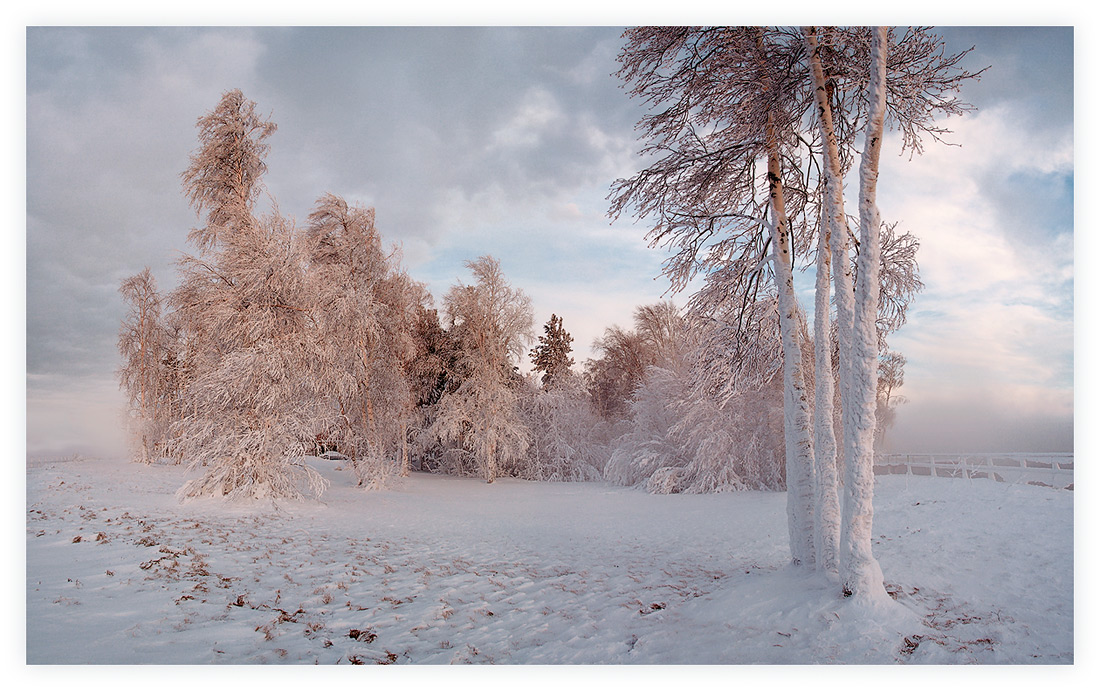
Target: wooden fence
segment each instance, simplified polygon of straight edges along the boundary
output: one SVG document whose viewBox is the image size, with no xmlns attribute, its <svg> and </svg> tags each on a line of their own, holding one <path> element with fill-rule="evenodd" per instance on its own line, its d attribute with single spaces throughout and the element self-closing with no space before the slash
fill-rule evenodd
<svg viewBox="0 0 1100 691">
<path fill-rule="evenodd" d="M 972 479 L 992 479 L 1000 482 L 1032 484 L 1073 490 L 1073 453 L 985 453 L 981 454 L 876 454 L 874 470 L 876 475 L 895 474 L 905 474 L 917 476 L 950 477 Z"/>
</svg>

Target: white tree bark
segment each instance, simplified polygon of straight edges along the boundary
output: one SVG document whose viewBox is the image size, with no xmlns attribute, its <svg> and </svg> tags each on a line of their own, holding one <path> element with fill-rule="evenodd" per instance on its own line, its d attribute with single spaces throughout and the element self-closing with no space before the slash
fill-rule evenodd
<svg viewBox="0 0 1100 691">
<path fill-rule="evenodd" d="M 870 107 L 860 168 L 860 245 L 853 330 L 852 366 L 850 376 L 851 416 L 846 422 L 845 451 L 847 462 L 842 549 L 841 575 L 845 590 L 862 600 L 875 600 L 886 597 L 881 570 L 871 551 L 874 477 L 873 472 L 873 446 L 875 429 L 877 340 L 876 325 L 879 297 L 880 244 L 880 220 L 876 200 L 877 181 L 885 112 L 885 81 L 888 34 L 886 27 L 877 27 L 872 34 L 870 83 L 868 89 Z"/>
<path fill-rule="evenodd" d="M 814 328 L 815 354 L 814 456 L 815 462 L 815 544 L 818 568 L 833 574 L 838 572 L 840 532 L 840 509 L 838 492 L 837 443 L 833 425 L 834 407 L 834 385 L 830 323 L 830 270 L 832 254 L 830 243 L 839 249 L 838 262 L 847 265 L 846 244 L 843 239 L 846 235 L 843 201 L 843 182 L 838 148 L 815 29 L 807 26 L 804 30 L 813 78 L 818 127 L 825 145 L 825 196 L 821 227 L 818 238 Z M 844 295 L 848 316 L 851 310 L 851 293 Z M 849 315 L 848 337 L 851 322 Z"/>
<path fill-rule="evenodd" d="M 832 363 L 832 344 L 830 330 L 830 265 L 829 234 L 827 225 L 821 229 L 818 241 L 814 328 L 815 358 L 814 453 L 815 471 L 814 502 L 815 548 L 818 568 L 835 575 L 838 571 L 840 532 L 840 512 L 837 467 L 837 445 L 833 423 L 834 417 L 834 381 Z"/>
<path fill-rule="evenodd" d="M 772 120 L 769 115 L 768 128 L 768 185 L 772 215 L 771 226 L 773 245 L 772 257 L 779 304 L 781 338 L 784 357 L 784 428 L 787 465 L 787 503 L 789 538 L 792 560 L 794 564 L 809 565 L 815 562 L 814 547 L 813 487 L 814 455 L 809 404 L 802 372 L 802 360 L 798 334 L 800 322 L 798 305 L 793 283 L 790 240 L 790 224 L 786 214 L 778 151 Z"/>
</svg>

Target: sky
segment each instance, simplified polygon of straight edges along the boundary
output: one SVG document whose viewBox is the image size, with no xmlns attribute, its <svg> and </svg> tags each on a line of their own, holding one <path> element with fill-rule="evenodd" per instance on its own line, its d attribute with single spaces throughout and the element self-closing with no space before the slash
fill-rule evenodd
<svg viewBox="0 0 1100 691">
<path fill-rule="evenodd" d="M 117 290 L 122 279 L 150 266 L 163 292 L 175 286 L 175 262 L 189 250 L 185 236 L 198 221 L 182 195 L 179 176 L 196 144 L 195 121 L 237 87 L 278 125 L 267 161 L 266 192 L 282 213 L 303 222 L 316 199 L 327 192 L 375 209 L 383 240 L 400 246 L 409 275 L 427 285 L 438 303 L 451 284 L 471 280 L 462 263 L 488 253 L 498 258 L 508 280 L 532 297 L 538 329 L 555 312 L 572 334 L 578 367 L 590 354 L 590 343 L 612 324 L 629 325 L 634 307 L 670 297 L 660 268 L 665 252 L 646 246 L 646 224 L 607 218 L 609 185 L 638 168 L 635 124 L 645 111 L 614 78 L 622 27 L 490 28 L 229 28 L 36 26 L 25 31 L 26 237 L 26 437 L 28 453 L 123 453 L 115 341 L 124 309 Z M 881 216 L 921 239 L 920 266 L 925 288 L 910 308 L 909 322 L 889 343 L 908 358 L 897 425 L 887 435 L 888 449 L 901 452 L 1070 451 L 1074 445 L 1074 32 L 1067 28 L 940 28 L 952 52 L 976 47 L 963 63 L 970 70 L 990 69 L 961 95 L 978 110 L 948 121 L 951 146 L 929 142 L 922 156 L 901 155 L 897 137 L 886 139 L 879 188 Z M 812 273 L 799 282 L 803 307 L 812 308 Z"/>
</svg>

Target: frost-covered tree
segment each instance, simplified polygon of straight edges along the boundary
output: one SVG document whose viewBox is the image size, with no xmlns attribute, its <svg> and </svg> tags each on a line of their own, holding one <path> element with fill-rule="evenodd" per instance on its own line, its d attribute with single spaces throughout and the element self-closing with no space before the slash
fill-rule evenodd
<svg viewBox="0 0 1100 691">
<path fill-rule="evenodd" d="M 331 194 L 320 197 L 308 221 L 310 300 L 318 334 L 319 385 L 328 395 L 339 415 L 337 424 L 325 432 L 325 438 L 349 456 L 360 485 L 380 487 L 393 472 L 408 472 L 408 430 L 413 421 L 415 404 L 411 381 L 406 372 L 415 355 L 414 329 L 418 308 L 426 298 L 426 291 L 400 270 L 397 254 L 385 252 L 374 222 L 374 210 L 348 205 L 346 201 Z"/>
<path fill-rule="evenodd" d="M 240 229 L 233 242 L 235 251 L 220 253 L 204 262 L 184 265 L 181 295 L 201 295 L 201 304 L 180 306 L 199 334 L 218 334 L 217 346 L 226 348 L 216 359 L 208 355 L 200 361 L 209 364 L 197 371 L 185 394 L 186 416 L 174 426 L 181 454 L 194 468 L 205 467 L 204 475 L 187 483 L 179 492 L 182 498 L 204 495 L 275 500 L 321 494 L 325 481 L 301 459 L 312 451 L 314 439 L 332 417 L 319 384 L 321 363 L 311 348 L 314 339 L 304 273 L 304 249 L 288 220 L 274 215 L 258 219 L 253 226 Z"/>
<path fill-rule="evenodd" d="M 631 397 L 624 432 L 615 439 L 605 473 L 606 480 L 659 493 L 700 493 L 755 489 L 780 489 L 784 486 L 785 452 L 782 429 L 783 404 L 780 368 L 778 317 L 774 297 L 764 296 L 755 310 L 741 315 L 755 322 L 741 325 L 743 334 L 761 332 L 762 340 L 743 339 L 744 351 L 730 350 L 730 336 L 739 327 L 726 321 L 731 313 L 690 311 L 687 320 L 674 311 L 669 303 L 641 308 L 635 314 L 635 328 L 654 353 L 661 353 L 645 371 Z M 664 334 L 654 342 L 648 339 L 655 333 Z"/>
<path fill-rule="evenodd" d="M 162 299 L 150 270 L 147 266 L 143 271 L 124 280 L 118 289 L 129 310 L 120 325 L 118 344 L 122 364 L 118 372 L 120 387 L 126 391 L 128 399 L 128 414 L 136 460 L 147 463 L 167 452 L 167 428 L 172 416 L 171 404 L 176 392 L 173 383 L 172 353 L 169 347 L 169 335 L 162 321 Z"/>
<path fill-rule="evenodd" d="M 817 242 L 814 333 L 815 404 L 814 409 L 814 525 L 816 564 L 826 572 L 834 575 L 838 572 L 841 512 L 839 495 L 838 450 L 835 428 L 835 387 L 833 359 L 832 326 L 830 315 L 830 279 L 838 285 L 835 301 L 837 308 L 840 364 L 846 374 L 850 349 L 852 300 L 850 263 L 848 259 L 848 229 L 843 198 L 844 164 L 832 114 L 831 94 L 835 90 L 825 78 L 816 27 L 803 27 L 813 87 L 816 122 L 822 144 L 823 160 L 821 221 Z"/>
<path fill-rule="evenodd" d="M 184 189 L 198 215 L 206 211 L 205 224 L 189 236 L 201 254 L 182 259 L 180 286 L 171 296 L 185 341 L 190 379 L 183 397 L 184 416 L 173 425 L 174 445 L 193 468 L 203 468 L 205 473 L 180 489 L 180 497 L 213 496 L 277 499 L 321 494 L 324 479 L 302 461 L 329 415 L 319 388 L 318 361 L 311 350 L 316 326 L 308 305 L 305 271 L 307 254 L 296 227 L 276 211 L 258 219 L 253 208 L 260 189 L 266 139 L 276 127 L 255 116 L 255 104 L 244 99 L 239 91 L 226 92 L 216 109 L 198 120 L 200 147 L 192 154 L 190 167 L 183 173 Z"/>
<path fill-rule="evenodd" d="M 853 359 L 854 279 L 855 266 L 848 249 L 860 244 L 851 234 L 844 211 L 843 180 L 855 156 L 856 133 L 873 120 L 867 110 L 876 100 L 867 97 L 872 36 L 876 32 L 866 28 L 803 27 L 814 94 L 814 120 L 819 133 L 822 162 L 822 216 L 818 260 L 817 313 L 824 314 L 829 286 L 822 278 L 831 264 L 836 303 L 842 428 L 851 431 L 854 421 L 851 394 L 851 364 Z M 923 135 L 939 139 L 947 130 L 935 123 L 935 116 L 963 113 L 971 107 L 952 97 L 962 81 L 979 76 L 957 68 L 965 53 L 945 54 L 941 40 L 924 27 L 913 27 L 895 35 L 892 48 L 886 56 L 882 87 L 885 92 L 884 112 L 903 135 L 903 147 L 919 153 Z M 906 307 L 921 287 L 915 257 L 919 244 L 911 234 L 896 234 L 894 224 L 881 224 L 879 298 L 877 328 L 880 351 L 886 351 L 885 336 L 904 324 Z M 829 439 L 831 372 L 820 355 L 829 331 L 819 331 L 817 410 L 819 486 L 818 527 L 819 548 L 828 550 L 826 570 L 836 571 L 831 545 L 836 535 L 832 499 L 834 444 Z"/>
<path fill-rule="evenodd" d="M 886 112 L 886 67 L 889 48 L 888 27 L 876 27 L 872 34 L 868 100 L 870 104 L 859 171 L 860 248 L 853 318 L 852 364 L 848 373 L 852 416 L 845 423 L 845 451 L 846 469 L 845 496 L 841 536 L 842 544 L 840 571 L 845 591 L 864 599 L 880 599 L 885 592 L 881 569 L 871 550 L 873 476 L 873 446 L 875 427 L 875 365 L 878 353 L 877 323 L 879 302 L 879 273 L 881 264 L 880 217 L 876 201 L 878 172 Z"/>
<path fill-rule="evenodd" d="M 708 276 L 704 285 L 689 303 L 690 322 L 697 332 L 692 353 L 689 396 L 681 406 L 682 416 L 674 429 L 688 449 L 693 464 L 687 475 L 693 476 L 695 491 L 720 491 L 724 489 L 752 488 L 777 490 L 785 488 L 786 454 L 783 428 L 782 355 L 777 302 L 773 288 L 761 289 L 749 305 L 726 302 L 724 272 L 718 271 Z"/>
<path fill-rule="evenodd" d="M 677 406 L 687 393 L 684 362 L 664 363 L 648 367 L 645 376 L 630 400 L 629 430 L 616 440 L 605 470 L 606 480 L 627 486 L 644 485 L 648 491 L 659 493 L 680 492 L 683 484 L 683 469 L 689 460 L 672 431 L 679 419 Z"/>
<path fill-rule="evenodd" d="M 556 381 L 565 377 L 575 362 L 569 355 L 572 350 L 573 337 L 563 329 L 561 318 L 552 313 L 551 319 L 544 325 L 544 335 L 538 337 L 539 345 L 532 349 L 529 356 L 532 362 L 534 371 L 542 372 L 541 381 L 543 388 L 551 388 Z"/>
<path fill-rule="evenodd" d="M 876 402 L 876 447 L 880 447 L 884 443 L 886 431 L 896 422 L 896 407 L 907 402 L 907 398 L 896 393 L 904 385 L 904 368 L 907 363 L 905 356 L 895 351 L 889 351 L 879 357 Z"/>
<path fill-rule="evenodd" d="M 624 333 L 616 327 L 607 330 L 603 341 L 622 345 L 635 344 L 631 349 L 604 350 L 604 359 L 622 359 L 624 355 L 630 357 L 619 367 L 631 373 L 634 383 L 629 392 L 625 433 L 615 439 L 605 470 L 605 478 L 615 483 L 631 486 L 644 484 L 648 491 L 662 493 L 680 491 L 682 470 L 688 460 L 672 431 L 679 418 L 678 404 L 686 396 L 688 363 L 685 355 L 689 348 L 687 324 L 673 303 L 667 301 L 638 307 L 633 314 L 633 331 Z"/>
<path fill-rule="evenodd" d="M 675 289 L 684 288 L 699 271 L 727 270 L 732 303 L 748 306 L 763 277 L 776 288 L 784 366 L 785 416 L 789 529 L 793 562 L 813 563 L 813 452 L 810 411 L 798 331 L 803 316 L 794 291 L 793 270 L 799 225 L 791 222 L 805 212 L 806 186 L 801 179 L 799 124 L 807 102 L 801 45 L 790 32 L 759 27 L 647 27 L 627 30 L 619 74 L 632 94 L 655 107 L 638 125 L 647 144 L 642 151 L 657 160 L 629 179 L 617 181 L 612 192 L 613 217 L 632 207 L 637 218 L 648 218 L 654 225 L 649 242 L 676 250 L 664 267 Z"/>
<path fill-rule="evenodd" d="M 887 337 L 906 324 L 908 308 L 914 298 L 924 287 L 920 277 L 917 255 L 920 245 L 919 240 L 909 232 L 898 233 L 896 223 L 882 223 L 880 227 L 880 255 L 879 304 L 876 324 L 879 352 L 884 353 L 888 352 Z"/>
<path fill-rule="evenodd" d="M 783 444 L 783 400 L 780 377 L 775 377 L 758 389 L 739 391 L 723 400 L 692 386 L 678 405 L 678 419 L 671 431 L 688 460 L 681 473 L 679 491 L 689 493 L 708 493 L 750 489 L 779 490 L 784 487 L 785 451 Z"/>
<path fill-rule="evenodd" d="M 526 344 L 532 339 L 533 315 L 529 297 L 508 284 L 497 260 L 488 255 L 466 263 L 476 280 L 472 285 L 456 284 L 444 297 L 444 311 L 450 322 L 450 330 L 458 348 L 457 367 L 461 381 L 455 390 L 443 393 L 430 432 L 445 442 L 454 443 L 469 462 L 458 466 L 477 473 L 489 483 L 520 462 L 530 443 L 530 434 L 520 414 L 518 389 L 522 381 L 515 370 Z"/>
<path fill-rule="evenodd" d="M 881 574 L 871 552 L 870 539 L 875 392 L 875 363 L 879 353 L 885 350 L 885 335 L 905 322 L 905 307 L 921 286 L 914 257 L 918 244 L 910 234 L 897 235 L 892 225 L 882 224 L 875 201 L 879 154 L 887 120 L 902 134 L 902 148 L 920 154 L 924 136 L 938 141 L 947 131 L 935 118 L 964 112 L 971 107 L 954 97 L 962 81 L 979 76 L 957 67 L 965 53 L 945 54 L 942 40 L 923 26 L 894 31 L 880 28 L 828 29 L 823 35 L 826 56 L 823 80 L 815 79 L 819 94 L 822 80 L 831 99 L 817 99 L 819 122 L 826 113 L 836 122 L 849 123 L 842 141 L 854 150 L 856 131 L 862 132 L 863 146 L 860 156 L 859 239 L 853 239 L 858 254 L 853 268 L 846 250 L 836 241 L 849 235 L 833 232 L 833 272 L 837 299 L 843 429 L 843 456 L 846 475 L 842 533 L 841 575 L 848 591 L 870 598 L 882 598 Z M 827 171 L 842 169 L 827 146 Z M 852 266 L 855 277 L 854 295 L 847 274 Z M 854 297 L 850 314 L 846 308 L 849 295 Z M 807 42 L 812 50 L 811 31 L 806 31 Z"/>
<path fill-rule="evenodd" d="M 821 549 L 830 551 L 825 568 L 832 572 L 836 506 L 830 507 L 836 464 L 827 439 L 828 400 L 821 394 L 816 444 L 826 457 L 818 464 L 811 440 L 808 389 L 819 382 L 819 393 L 831 392 L 827 313 L 830 267 L 836 284 L 842 428 L 852 431 L 857 404 L 849 399 L 854 358 L 855 261 L 850 252 L 879 252 L 884 241 L 865 248 L 849 231 L 843 209 L 843 176 L 856 156 L 856 136 L 869 130 L 871 29 L 792 30 L 779 27 L 653 27 L 628 30 L 619 75 L 653 110 L 638 125 L 652 163 L 629 179 L 618 181 L 612 192 L 612 215 L 632 207 L 635 216 L 653 221 L 650 242 L 673 251 L 664 268 L 675 289 L 685 288 L 697 273 L 724 277 L 720 288 L 709 295 L 741 311 L 752 309 L 764 282 L 776 287 L 784 358 L 787 425 L 789 523 L 793 561 L 814 564 Z M 919 153 L 922 135 L 938 139 L 945 131 L 933 118 L 968 109 L 951 96 L 962 80 L 975 76 L 957 68 L 963 54 L 946 55 L 941 41 L 922 26 L 899 32 L 885 62 L 883 108 L 902 135 L 903 147 Z M 809 258 L 810 240 L 816 230 L 819 238 L 817 260 L 822 262 L 818 296 L 821 318 L 817 340 L 822 349 L 803 360 L 797 339 L 801 318 L 789 277 L 797 257 Z M 915 263 L 899 255 L 900 263 L 881 261 L 879 281 L 900 299 L 893 306 L 879 300 L 880 333 L 905 315 L 903 308 L 915 287 Z M 741 324 L 750 321 L 737 317 L 730 349 L 742 351 Z M 821 531 L 826 530 L 829 547 L 823 547 Z M 890 279 L 888 265 L 900 270 Z M 915 251 L 915 243 L 899 243 Z"/>
<path fill-rule="evenodd" d="M 520 402 L 522 412 L 530 434 L 530 445 L 518 468 L 518 475 L 526 479 L 546 481 L 592 481 L 601 479 L 603 467 L 610 452 L 607 425 L 596 412 L 579 375 L 567 370 L 559 375 L 550 387 L 536 386 L 533 378 L 528 379 Z"/>
<path fill-rule="evenodd" d="M 647 367 L 655 363 L 655 355 L 650 346 L 639 333 L 613 325 L 607 328 L 602 336 L 594 340 L 592 348 L 598 357 L 588 359 L 585 365 L 585 377 L 590 395 L 597 410 L 603 417 L 612 419 L 621 417 L 627 413 L 632 395 L 641 382 Z"/>
<path fill-rule="evenodd" d="M 679 309 L 670 301 L 637 307 L 633 315 L 634 330 L 627 330 L 615 325 L 607 328 L 602 336 L 594 340 L 592 348 L 597 357 L 589 359 L 585 366 L 585 377 L 592 400 L 602 415 L 609 418 L 617 418 L 627 414 L 631 398 L 642 382 L 649 367 L 680 356 L 685 346 L 681 340 L 684 335 L 682 320 Z"/>
<path fill-rule="evenodd" d="M 444 393 L 449 390 L 453 391 L 457 384 L 456 370 L 457 352 L 453 341 L 440 322 L 437 309 L 430 309 L 424 305 L 417 305 L 412 334 L 414 353 L 408 367 L 408 375 L 417 406 L 423 408 L 431 406 L 438 402 Z"/>
<path fill-rule="evenodd" d="M 625 385 L 619 393 L 626 405 L 625 432 L 615 439 L 604 471 L 606 480 L 629 486 L 644 484 L 649 491 L 666 493 L 679 490 L 679 473 L 688 460 L 671 432 L 678 419 L 677 405 L 684 397 L 687 385 L 686 374 L 688 366 L 685 354 L 689 348 L 687 324 L 673 303 L 665 301 L 637 307 L 633 315 L 633 331 L 625 332 L 616 326 L 607 329 L 604 336 L 594 344 L 604 364 L 594 366 L 593 371 L 618 373 Z"/>
<path fill-rule="evenodd" d="M 276 124 L 257 115 L 255 103 L 247 99 L 238 88 L 224 94 L 216 107 L 197 121 L 200 147 L 191 155 L 189 166 L 182 175 L 186 196 L 198 215 L 206 212 L 205 224 L 191 231 L 189 239 L 201 252 L 212 248 L 225 241 L 250 221 L 255 203 L 262 190 L 261 178 L 266 171 L 265 158 L 270 148 L 266 141 L 277 129 Z"/>
</svg>

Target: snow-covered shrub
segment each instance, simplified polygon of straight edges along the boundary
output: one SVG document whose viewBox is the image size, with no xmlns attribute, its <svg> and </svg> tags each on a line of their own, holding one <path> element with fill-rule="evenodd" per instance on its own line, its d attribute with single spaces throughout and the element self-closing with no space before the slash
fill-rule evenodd
<svg viewBox="0 0 1100 691">
<path fill-rule="evenodd" d="M 659 367 L 650 367 L 630 404 L 629 431 L 614 441 L 614 448 L 605 470 L 605 480 L 632 487 L 647 482 L 661 468 L 685 466 L 688 460 L 670 432 L 678 420 L 676 404 L 684 394 L 684 381 L 681 373 Z"/>
<path fill-rule="evenodd" d="M 639 333 L 653 334 L 652 323 L 675 325 L 661 330 L 662 337 L 647 336 L 646 342 L 663 343 L 662 349 L 652 348 L 660 364 L 649 366 L 631 396 L 626 420 L 629 429 L 616 439 L 604 478 L 627 486 L 643 486 L 655 493 L 706 493 L 752 489 L 776 490 L 785 488 L 784 462 L 783 402 L 777 352 L 738 340 L 727 322 L 716 318 L 682 320 L 678 322 L 639 319 Z M 758 302 L 740 327 L 778 335 L 774 301 L 766 298 Z"/>
<path fill-rule="evenodd" d="M 530 378 L 521 405 L 530 434 L 530 446 L 517 470 L 519 476 L 527 479 L 553 481 L 592 481 L 601 479 L 608 452 L 606 429 L 587 394 L 579 377 L 571 372 L 559 372 L 549 388 L 541 389 Z"/>
<path fill-rule="evenodd" d="M 697 392 L 684 399 L 679 406 L 680 417 L 672 430 L 673 437 L 678 440 L 690 460 L 684 470 L 684 479 L 681 491 L 687 493 L 708 493 L 749 489 L 780 490 L 784 488 L 784 454 L 782 420 L 782 392 L 777 379 L 760 390 L 737 394 L 723 403 Z"/>
</svg>

